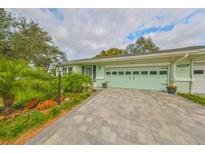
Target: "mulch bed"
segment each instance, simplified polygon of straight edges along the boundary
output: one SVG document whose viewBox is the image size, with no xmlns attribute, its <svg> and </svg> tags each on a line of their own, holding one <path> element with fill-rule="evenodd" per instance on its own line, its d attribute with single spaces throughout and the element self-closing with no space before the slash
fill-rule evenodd
<svg viewBox="0 0 205 154">
<path fill-rule="evenodd" d="M 36 109 L 42 111 L 46 110 L 46 109 L 51 107 L 57 104 L 58 103 L 54 100 L 56 99 L 50 99 L 43 102 L 39 102 L 39 100 L 35 98 L 30 101 L 31 102 L 26 103 L 26 105 L 21 109 L 15 111 L 9 114 L 0 114 L 0 120 L 12 118 L 14 118 L 19 115 L 25 112 L 27 112 L 33 109 Z M 65 98 L 63 95 L 61 98 L 61 101 L 64 101 L 65 99 Z"/>
</svg>

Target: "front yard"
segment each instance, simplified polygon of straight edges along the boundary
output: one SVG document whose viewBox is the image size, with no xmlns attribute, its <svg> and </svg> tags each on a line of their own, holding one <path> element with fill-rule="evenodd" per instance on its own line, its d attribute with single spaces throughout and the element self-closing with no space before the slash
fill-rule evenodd
<svg viewBox="0 0 205 154">
<path fill-rule="evenodd" d="M 72 73 L 62 77 L 61 88 L 61 100 L 64 101 L 61 105 L 57 105 L 58 91 L 58 78 L 41 69 L 41 68 L 29 66 L 25 61 L 12 60 L 7 58 L 0 57 L 0 144 L 16 144 L 20 143 L 19 139 L 26 134 L 36 134 L 36 129 L 41 127 L 48 123 L 48 121 L 52 121 L 66 111 L 70 110 L 89 96 L 93 92 L 91 83 L 91 79 L 87 76 Z M 26 138 L 21 141 L 25 142 Z"/>
<path fill-rule="evenodd" d="M 56 104 L 55 105 L 44 110 L 45 109 L 39 109 L 35 108 L 22 113 L 15 117 L 11 117 L 7 119 L 4 119 L 0 120 L 0 143 L 3 144 L 20 144 L 24 143 L 27 139 L 28 138 L 30 138 L 37 133 L 39 129 L 42 128 L 47 125 L 53 121 L 58 117 L 59 117 L 66 112 L 67 112 L 79 104 L 93 93 L 92 91 L 84 93 L 74 94 L 68 97 L 70 99 L 66 101 L 64 101 L 61 106 Z"/>
</svg>

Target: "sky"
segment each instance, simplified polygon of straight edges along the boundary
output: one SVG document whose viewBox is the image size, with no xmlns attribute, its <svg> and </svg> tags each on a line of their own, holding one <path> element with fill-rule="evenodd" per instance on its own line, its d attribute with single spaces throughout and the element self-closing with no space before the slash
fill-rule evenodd
<svg viewBox="0 0 205 154">
<path fill-rule="evenodd" d="M 9 9 L 13 14 L 25 16 L 27 18 L 36 22 L 51 35 L 56 46 L 58 46 L 60 50 L 66 53 L 68 60 L 72 60 L 77 59 L 93 57 L 102 50 L 106 50 L 110 48 L 118 48 L 125 49 L 128 44 L 133 43 L 141 36 L 148 37 L 149 35 L 160 49 L 168 49 L 199 45 L 205 45 L 205 9 L 61 9 L 51 8 L 49 9 Z"/>
</svg>

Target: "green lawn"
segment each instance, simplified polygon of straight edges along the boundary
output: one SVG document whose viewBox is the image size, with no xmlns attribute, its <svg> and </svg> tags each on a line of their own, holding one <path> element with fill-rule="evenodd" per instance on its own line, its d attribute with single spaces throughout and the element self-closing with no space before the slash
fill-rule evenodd
<svg viewBox="0 0 205 154">
<path fill-rule="evenodd" d="M 205 98 L 198 96 L 190 94 L 178 93 L 178 95 L 183 97 L 189 100 L 190 100 L 195 103 L 205 106 Z"/>
</svg>

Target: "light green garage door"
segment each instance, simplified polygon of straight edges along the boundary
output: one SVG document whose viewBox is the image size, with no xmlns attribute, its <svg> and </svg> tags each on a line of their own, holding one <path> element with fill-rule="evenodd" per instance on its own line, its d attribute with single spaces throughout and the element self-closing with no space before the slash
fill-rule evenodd
<svg viewBox="0 0 205 154">
<path fill-rule="evenodd" d="M 143 67 L 123 68 L 107 68 L 105 69 L 105 73 L 106 81 L 108 81 L 108 87 L 128 88 L 144 89 L 151 90 L 155 90 L 166 91 L 166 87 L 168 82 L 168 68 L 167 66 L 164 66 L 160 67 Z"/>
</svg>

